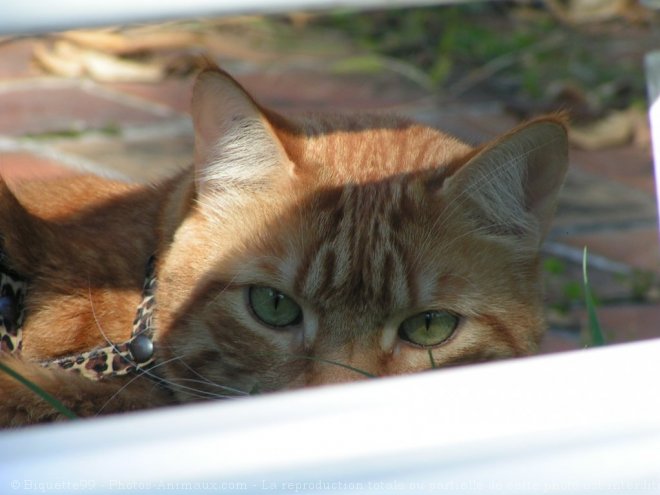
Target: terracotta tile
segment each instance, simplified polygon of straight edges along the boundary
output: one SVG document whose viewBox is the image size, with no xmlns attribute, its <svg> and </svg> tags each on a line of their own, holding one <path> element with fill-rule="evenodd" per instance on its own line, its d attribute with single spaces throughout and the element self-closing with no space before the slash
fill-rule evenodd
<svg viewBox="0 0 660 495">
<path fill-rule="evenodd" d="M 622 182 L 614 181 L 602 176 L 572 166 L 569 171 L 559 198 L 559 203 L 553 226 L 553 235 L 560 238 L 578 232 L 593 231 L 595 227 L 600 230 L 606 229 L 612 226 L 628 226 L 632 224 L 648 226 L 654 225 L 657 217 L 657 210 L 654 196 L 638 190 Z"/>
<path fill-rule="evenodd" d="M 539 349 L 539 354 L 545 354 L 558 352 L 562 352 L 580 349 L 584 346 L 581 345 L 579 335 L 568 332 L 556 330 L 548 330 L 544 336 Z"/>
<path fill-rule="evenodd" d="M 2 152 L 0 155 L 0 176 L 9 182 L 26 179 L 47 179 L 72 175 L 79 173 L 66 166 L 51 160 L 25 152 Z"/>
<path fill-rule="evenodd" d="M 660 337 L 660 305 L 640 304 L 626 304 L 618 306 L 602 307 L 597 308 L 597 316 L 606 341 L 606 345 L 651 339 Z M 539 353 L 543 354 L 547 353 L 560 352 L 585 348 L 584 344 L 588 330 L 588 317 L 584 309 L 573 312 L 579 322 L 581 333 L 555 329 L 551 329 L 547 331 L 541 343 Z"/>
<path fill-rule="evenodd" d="M 113 139 L 89 139 L 59 143 L 55 146 L 57 150 L 93 161 L 100 166 L 119 173 L 123 176 L 142 182 L 154 182 L 170 176 L 192 163 L 193 149 L 193 135 L 182 135 L 180 136 L 166 136 L 158 139 L 134 141 L 119 138 Z"/>
<path fill-rule="evenodd" d="M 574 165 L 593 174 L 624 184 L 649 194 L 655 195 L 655 184 L 652 159 L 650 151 L 631 145 L 630 146 L 593 151 L 571 150 L 571 160 Z"/>
<path fill-rule="evenodd" d="M 33 62 L 33 46 L 38 42 L 31 39 L 18 39 L 13 41 L 0 44 L 0 80 L 9 80 L 19 78 L 31 77 L 43 75 L 39 69 Z"/>
<path fill-rule="evenodd" d="M 326 72 L 316 71 L 301 71 L 290 70 L 286 73 L 274 71 L 264 71 L 259 73 L 241 74 L 238 78 L 239 82 L 262 103 L 281 109 L 294 110 L 305 110 L 309 109 L 330 111 L 339 110 L 375 110 L 399 105 L 426 96 L 425 92 L 407 81 L 388 75 L 370 77 L 347 75 L 329 76 Z"/>
<path fill-rule="evenodd" d="M 162 121 L 163 117 L 155 115 L 147 111 L 133 107 L 96 95 L 77 87 L 53 88 L 30 87 L 30 88 L 0 93 L 0 107 L 2 111 L 0 118 L 0 134 L 16 136 L 28 134 L 96 129 L 123 124 L 146 124 Z"/>
<path fill-rule="evenodd" d="M 433 118 L 423 120 L 428 122 L 442 130 L 459 138 L 472 145 L 478 145 L 490 140 L 500 134 L 510 130 L 518 124 L 515 119 L 502 113 L 498 107 L 482 108 L 467 104 L 461 105 L 454 104 L 448 108 L 431 106 L 427 111 Z"/>
<path fill-rule="evenodd" d="M 564 237 L 561 241 L 579 248 L 586 246 L 590 252 L 598 254 L 615 261 L 621 262 L 638 269 L 654 271 L 660 273 L 660 246 L 658 228 L 643 228 L 619 230 L 612 230 L 590 234 L 576 235 Z"/>
<path fill-rule="evenodd" d="M 621 343 L 656 338 L 660 338 L 660 305 L 642 305 L 630 304 L 613 307 L 605 307 L 597 308 L 597 316 L 607 342 L 612 343 Z M 583 332 L 588 327 L 586 312 L 581 311 L 579 315 Z"/>
<path fill-rule="evenodd" d="M 192 93 L 193 78 L 177 79 L 166 80 L 156 84 L 122 83 L 108 84 L 107 86 L 115 90 L 136 96 L 152 102 L 163 104 L 179 112 L 189 113 Z"/>
<path fill-rule="evenodd" d="M 331 76 L 317 71 L 291 70 L 285 73 L 277 71 L 262 70 L 257 72 L 243 72 L 236 75 L 237 80 L 261 103 L 289 110 L 305 110 L 310 109 L 323 110 L 367 108 L 377 109 L 384 105 L 400 105 L 425 95 L 422 90 L 388 77 Z M 116 83 L 108 86 L 116 90 L 122 91 L 154 102 L 161 103 L 181 112 L 189 112 L 193 79 L 189 78 L 183 80 L 177 79 L 167 80 L 157 84 Z"/>
</svg>

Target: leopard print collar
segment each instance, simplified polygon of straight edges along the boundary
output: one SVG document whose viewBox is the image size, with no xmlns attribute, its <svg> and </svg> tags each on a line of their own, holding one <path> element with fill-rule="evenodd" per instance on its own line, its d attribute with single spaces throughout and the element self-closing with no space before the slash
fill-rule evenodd
<svg viewBox="0 0 660 495">
<path fill-rule="evenodd" d="M 109 377 L 121 376 L 148 369 L 154 362 L 152 317 L 155 305 L 156 276 L 155 271 L 155 256 L 148 260 L 142 296 L 133 324 L 132 336 L 128 341 L 118 344 L 110 343 L 109 345 L 78 354 L 41 362 L 42 366 L 49 368 L 59 368 L 73 371 L 93 380 L 99 380 Z M 22 349 L 22 327 L 25 316 L 24 299 L 29 283 L 6 266 L 2 251 L 0 251 L 0 353 L 20 354 Z"/>
</svg>

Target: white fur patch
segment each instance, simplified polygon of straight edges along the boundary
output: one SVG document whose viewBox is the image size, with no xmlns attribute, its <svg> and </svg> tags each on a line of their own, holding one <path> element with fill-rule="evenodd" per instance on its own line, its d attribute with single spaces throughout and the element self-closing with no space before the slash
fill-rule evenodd
<svg viewBox="0 0 660 495">
<path fill-rule="evenodd" d="M 228 130 L 215 144 L 210 163 L 205 166 L 200 178 L 200 182 L 211 183 L 216 187 L 225 188 L 235 185 L 253 184 L 263 182 L 280 163 L 281 154 L 277 144 L 260 119 L 254 118 L 247 118 L 242 120 Z"/>
<path fill-rule="evenodd" d="M 200 203 L 213 213 L 221 213 L 230 205 L 234 207 L 246 202 L 252 193 L 265 190 L 272 186 L 275 174 L 288 164 L 279 143 L 263 121 L 258 118 L 243 118 L 224 132 L 213 147 L 207 162 L 197 167 L 198 173 L 196 180 L 198 190 L 201 194 Z"/>
</svg>

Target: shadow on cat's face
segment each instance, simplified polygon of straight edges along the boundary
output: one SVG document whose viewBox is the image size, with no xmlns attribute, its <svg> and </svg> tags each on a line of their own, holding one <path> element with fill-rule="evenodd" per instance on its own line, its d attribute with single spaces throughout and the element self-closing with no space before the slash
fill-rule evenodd
<svg viewBox="0 0 660 495">
<path fill-rule="evenodd" d="M 192 103 L 196 132 L 194 205 L 180 222 L 160 266 L 156 337 L 164 376 L 173 383 L 194 382 L 198 390 L 179 398 L 189 400 L 208 395 L 240 395 L 256 390 L 268 391 L 426 370 L 433 368 L 531 354 L 535 349 L 543 330 L 538 251 L 553 214 L 555 199 L 566 169 L 566 133 L 560 121 L 550 118 L 533 122 L 476 151 L 435 130 L 394 119 L 356 117 L 361 123 L 352 127 L 341 118 L 286 121 L 263 110 L 229 76 L 213 71 L 201 74 Z"/>
</svg>

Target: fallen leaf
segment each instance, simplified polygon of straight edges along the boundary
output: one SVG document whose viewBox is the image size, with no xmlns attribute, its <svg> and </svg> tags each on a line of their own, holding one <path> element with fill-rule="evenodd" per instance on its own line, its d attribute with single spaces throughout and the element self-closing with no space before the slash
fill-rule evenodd
<svg viewBox="0 0 660 495">
<path fill-rule="evenodd" d="M 581 149 L 591 151 L 620 146 L 628 144 L 638 135 L 640 123 L 640 111 L 633 109 L 613 112 L 601 119 L 588 125 L 582 126 L 574 126 L 571 130 L 569 137 L 572 144 Z"/>
<path fill-rule="evenodd" d="M 146 33 L 142 32 L 112 32 L 101 30 L 77 30 L 61 33 L 58 37 L 76 44 L 97 51 L 118 55 L 126 55 L 138 53 L 188 48 L 200 43 L 201 35 L 195 32 L 181 31 L 167 31 Z"/>
<path fill-rule="evenodd" d="M 107 54 L 94 50 L 83 48 L 66 41 L 58 41 L 50 48 L 42 44 L 36 46 L 33 53 L 38 63 L 48 71 L 63 77 L 79 77 L 86 75 L 100 82 L 157 82 L 163 79 L 165 75 L 165 68 L 159 64 L 148 62 L 138 62 L 124 59 L 114 55 Z"/>
</svg>

